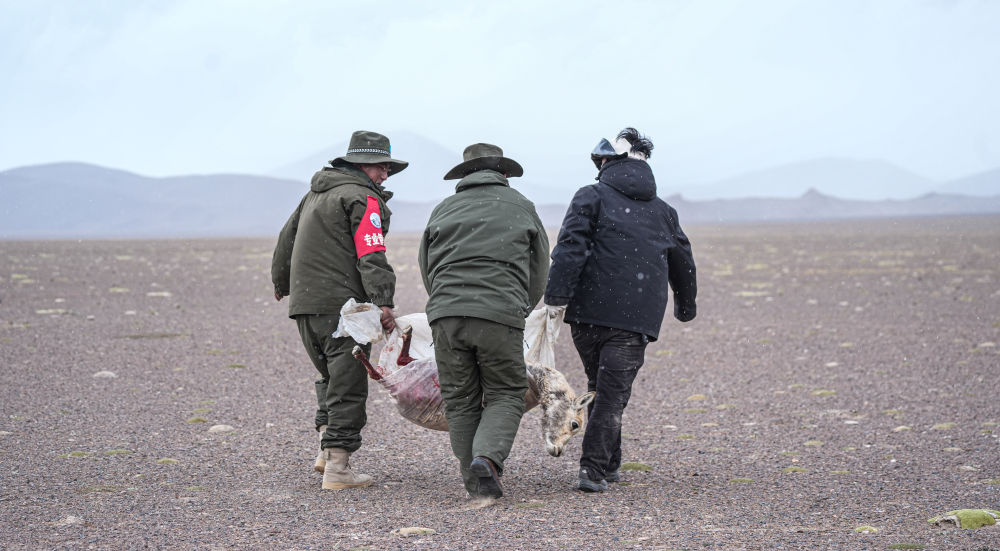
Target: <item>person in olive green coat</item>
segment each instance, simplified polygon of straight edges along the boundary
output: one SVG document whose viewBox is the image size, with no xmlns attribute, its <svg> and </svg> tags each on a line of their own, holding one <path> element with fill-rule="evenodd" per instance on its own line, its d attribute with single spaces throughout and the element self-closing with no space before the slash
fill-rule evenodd
<svg viewBox="0 0 1000 551">
<path fill-rule="evenodd" d="M 375 132 L 358 131 L 353 133 L 346 155 L 333 160 L 313 176 L 310 189 L 281 231 L 272 259 L 272 278 L 276 300 L 289 296 L 289 316 L 296 321 L 303 345 L 321 377 L 314 385 L 318 403 L 314 424 L 322 436 L 320 453 L 313 468 L 324 473 L 323 489 L 334 489 L 367 486 L 372 482 L 369 475 L 352 473 L 348 464 L 349 457 L 361 444 L 360 431 L 366 423 L 367 371 L 351 354 L 356 342 L 349 338 L 333 338 L 342 305 L 352 298 L 359 302 L 371 302 L 381 307 L 383 328 L 388 332 L 394 327 L 393 306 L 395 274 L 386 257 L 384 241 L 391 213 L 386 204 L 393 194 L 381 185 L 388 177 L 405 169 L 408 163 L 391 158 L 389 139 Z"/>
<path fill-rule="evenodd" d="M 433 335 L 436 361 L 453 452 L 460 461 L 460 468 L 466 490 L 473 497 L 502 497 L 500 478 L 524 412 L 524 398 L 528 383 L 523 353 L 523 333 L 526 317 L 543 295 L 549 263 L 548 238 L 532 203 L 508 184 L 507 176 L 522 176 L 523 168 L 494 145 L 479 143 L 465 149 L 462 162 L 445 175 L 445 180 L 462 178 L 456 186 L 456 193 L 443 201 L 432 212 L 419 248 L 419 267 L 429 296 L 426 311 Z"/>
</svg>

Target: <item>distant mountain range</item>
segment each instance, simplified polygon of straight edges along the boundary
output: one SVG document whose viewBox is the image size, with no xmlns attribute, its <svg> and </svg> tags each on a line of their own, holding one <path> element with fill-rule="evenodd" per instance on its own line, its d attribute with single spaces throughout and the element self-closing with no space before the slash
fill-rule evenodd
<svg viewBox="0 0 1000 551">
<path fill-rule="evenodd" d="M 879 200 L 892 199 L 909 199 L 934 191 L 939 184 L 884 161 L 827 158 L 789 164 L 751 172 L 707 185 L 684 187 L 678 192 L 687 199 L 745 198 L 750 197 L 786 198 L 798 197 L 810 189 L 832 196 L 848 199 Z"/>
<path fill-rule="evenodd" d="M 83 163 L 60 163 L 11 169 L 0 173 L 0 239 L 55 238 L 126 238 L 275 235 L 309 187 L 304 180 L 239 174 L 201 175 L 155 178 Z M 1000 169 L 940 185 L 927 192 L 930 182 L 882 163 L 845 165 L 824 159 L 811 165 L 842 176 L 862 179 L 873 188 L 878 180 L 857 171 L 858 167 L 873 166 L 871 172 L 910 181 L 911 189 L 923 190 L 917 198 L 874 201 L 838 198 L 820 189 L 807 187 L 802 193 L 789 197 L 695 200 L 684 194 L 666 198 L 678 211 L 684 224 L 875 217 L 895 217 L 1000 213 Z M 414 164 L 413 194 L 401 191 L 405 170 L 391 188 L 398 192 L 392 203 L 391 229 L 396 232 L 420 232 L 439 198 L 452 193 L 451 183 L 436 179 L 434 186 L 443 185 L 445 189 L 417 187 L 427 184 Z M 537 203 L 539 213 L 547 227 L 559 227 L 574 188 L 563 195 L 565 201 Z M 810 177 L 802 165 L 774 170 L 788 181 L 799 178 L 828 186 L 839 180 L 818 175 Z M 749 182 L 766 182 L 766 175 L 755 172 L 740 184 L 738 179 L 718 183 L 721 189 L 755 189 Z M 443 153 L 433 171 L 442 173 L 453 165 L 454 159 L 445 160 Z M 300 169 L 311 175 L 315 159 L 305 159 Z M 795 187 L 776 188 L 793 195 Z M 289 165 L 287 174 L 297 169 Z"/>
</svg>

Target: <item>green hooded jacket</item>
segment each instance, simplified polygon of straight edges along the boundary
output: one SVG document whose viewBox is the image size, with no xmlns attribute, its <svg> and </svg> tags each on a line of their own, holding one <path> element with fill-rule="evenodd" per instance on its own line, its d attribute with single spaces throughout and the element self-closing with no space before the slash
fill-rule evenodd
<svg viewBox="0 0 1000 551">
<path fill-rule="evenodd" d="M 369 196 L 375 198 L 380 212 L 382 234 L 387 234 L 391 212 L 386 205 L 392 193 L 373 183 L 363 172 L 350 164 L 324 168 L 313 176 L 310 189 L 281 230 L 272 260 L 272 278 L 276 294 L 289 297 L 289 317 L 304 314 L 338 314 L 344 303 L 351 297 L 360 302 L 371 302 L 380 306 L 393 306 L 396 277 L 383 250 L 368 253 L 359 258 L 355 242 L 355 234 L 366 217 Z"/>
<path fill-rule="evenodd" d="M 549 246 L 546 233 L 532 202 L 510 187 L 507 178 L 494 170 L 480 170 L 469 175 L 457 182 L 455 194 L 447 198 L 433 210 L 420 245 L 418 260 L 425 287 L 429 296 L 426 310 L 428 321 L 451 316 L 466 316 L 484 319 L 520 329 L 524 328 L 525 318 L 541 298 L 545 288 L 549 261 Z"/>
</svg>

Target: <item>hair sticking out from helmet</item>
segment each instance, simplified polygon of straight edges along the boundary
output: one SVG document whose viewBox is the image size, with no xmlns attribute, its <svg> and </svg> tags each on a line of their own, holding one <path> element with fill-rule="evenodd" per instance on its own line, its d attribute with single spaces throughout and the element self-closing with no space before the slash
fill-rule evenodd
<svg viewBox="0 0 1000 551">
<path fill-rule="evenodd" d="M 621 140 L 627 141 L 630 145 L 630 157 L 645 159 L 649 158 L 654 147 L 653 142 L 648 138 L 640 134 L 638 130 L 632 127 L 627 127 L 620 132 L 616 137 L 616 141 Z"/>
</svg>

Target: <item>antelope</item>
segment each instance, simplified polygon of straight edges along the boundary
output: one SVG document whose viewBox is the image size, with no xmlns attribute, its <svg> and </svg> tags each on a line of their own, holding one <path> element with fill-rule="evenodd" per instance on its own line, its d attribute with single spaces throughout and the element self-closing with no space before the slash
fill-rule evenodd
<svg viewBox="0 0 1000 551">
<path fill-rule="evenodd" d="M 552 367 L 535 362 L 526 361 L 529 388 L 525 395 L 525 412 L 539 405 L 542 410 L 541 424 L 546 451 L 553 457 L 559 457 L 563 452 L 568 441 L 583 429 L 586 417 L 586 408 L 597 394 L 593 390 L 578 397 L 561 372 Z M 440 392 L 430 339 L 430 327 L 424 314 L 413 314 L 397 318 L 397 325 L 402 328 L 398 343 L 388 342 L 380 358 L 382 365 L 394 361 L 400 369 L 416 361 L 429 362 L 434 370 L 433 376 L 437 394 L 434 399 L 440 401 Z M 363 364 L 371 378 L 381 383 L 392 392 L 387 380 L 397 370 L 387 370 L 382 366 L 374 367 L 360 346 L 353 348 L 353 355 Z M 416 424 L 435 430 L 448 431 L 447 423 L 444 418 L 442 401 L 439 413 L 417 419 L 403 416 Z M 415 328 L 420 349 L 424 351 L 423 358 L 410 357 Z M 395 351 L 394 343 L 398 345 L 398 356 Z"/>
</svg>

